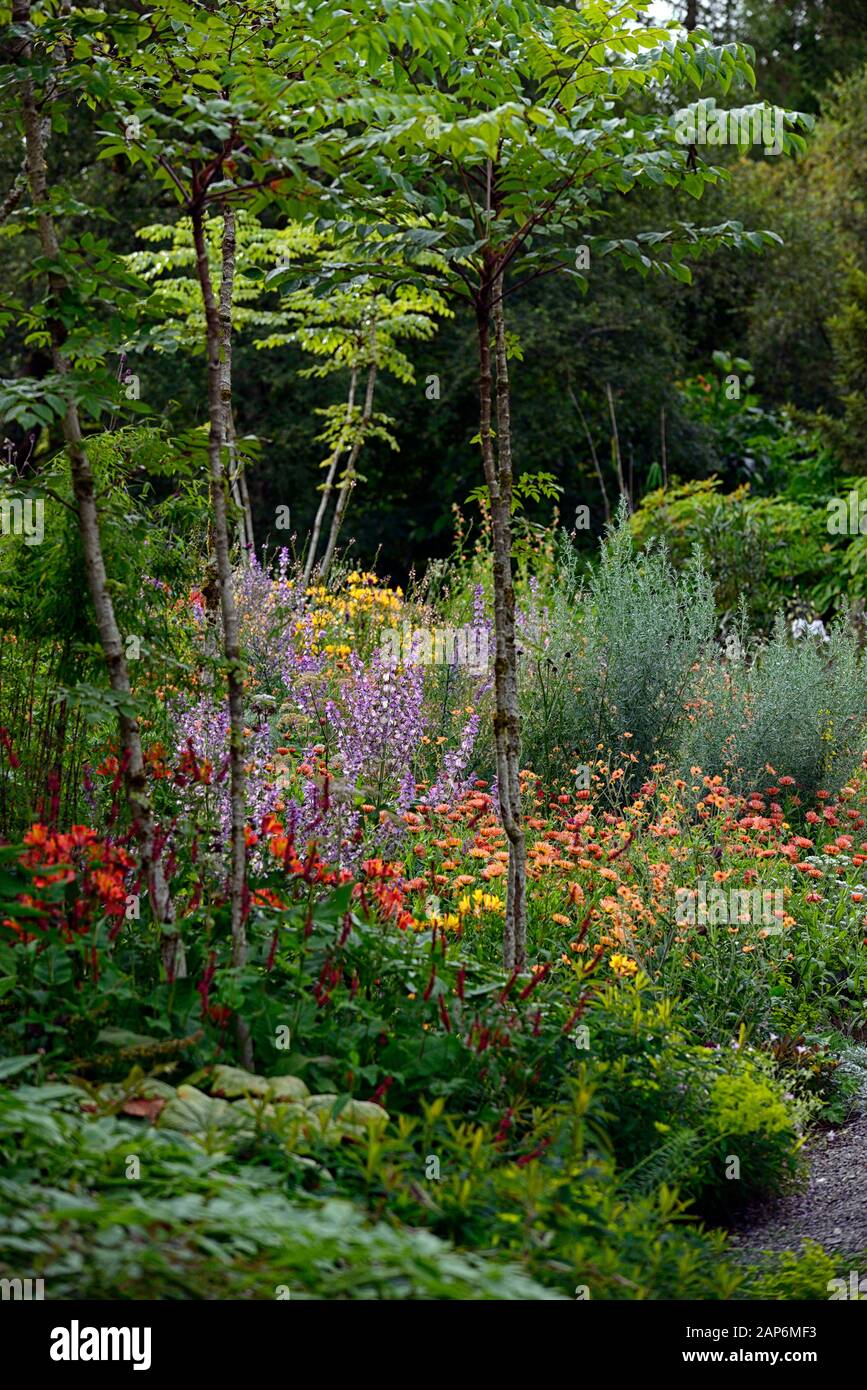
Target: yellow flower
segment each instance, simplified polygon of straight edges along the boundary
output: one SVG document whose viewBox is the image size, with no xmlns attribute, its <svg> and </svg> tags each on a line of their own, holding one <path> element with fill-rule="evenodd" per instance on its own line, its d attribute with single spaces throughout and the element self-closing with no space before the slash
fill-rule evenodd
<svg viewBox="0 0 867 1390">
<path fill-rule="evenodd" d="M 635 975 L 638 969 L 637 963 L 621 953 L 613 953 L 609 959 L 609 965 L 613 972 L 620 978 L 629 978 Z"/>
</svg>

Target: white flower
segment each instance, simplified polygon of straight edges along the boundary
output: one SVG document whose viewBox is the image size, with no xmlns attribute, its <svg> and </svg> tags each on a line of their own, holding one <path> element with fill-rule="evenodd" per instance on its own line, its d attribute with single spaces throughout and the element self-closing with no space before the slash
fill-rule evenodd
<svg viewBox="0 0 867 1390">
<path fill-rule="evenodd" d="M 793 638 L 797 639 L 806 636 L 818 637 L 824 642 L 830 642 L 830 637 L 823 623 L 819 618 L 808 623 L 804 618 L 793 619 L 791 631 Z"/>
</svg>

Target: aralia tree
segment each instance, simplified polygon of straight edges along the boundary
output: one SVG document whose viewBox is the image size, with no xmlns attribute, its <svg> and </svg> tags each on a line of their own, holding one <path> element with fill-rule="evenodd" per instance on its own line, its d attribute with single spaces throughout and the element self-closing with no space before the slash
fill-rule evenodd
<svg viewBox="0 0 867 1390">
<path fill-rule="evenodd" d="M 520 736 L 511 519 L 514 479 L 511 433 L 507 299 L 526 283 L 549 272 L 566 272 L 585 288 L 594 256 L 617 255 L 624 267 L 690 281 L 688 260 L 723 246 L 759 249 L 773 234 L 746 231 L 736 221 L 703 228 L 687 222 L 615 243 L 598 235 L 610 203 L 636 190 L 662 186 L 700 198 L 705 184 L 727 177 L 726 170 L 696 157 L 680 142 L 671 110 L 671 92 L 690 84 L 727 93 L 733 83 L 755 85 L 750 52 L 734 44 L 714 45 L 706 33 L 645 27 L 637 5 L 595 2 L 576 10 L 517 0 L 492 6 L 484 0 L 453 0 L 443 23 L 450 37 L 449 53 L 416 53 L 394 45 L 374 29 L 358 34 L 356 43 L 368 84 L 361 97 L 327 104 L 322 117 L 346 127 L 355 161 L 331 191 L 344 216 L 393 226 L 394 255 L 407 257 L 420 248 L 435 248 L 448 267 L 443 277 L 429 267 L 418 272 L 471 308 L 478 346 L 479 447 L 490 500 L 496 642 L 494 735 L 499 803 L 510 852 L 504 939 L 504 965 L 519 970 L 526 960 L 525 850 L 520 790 Z M 794 128 L 803 118 L 787 112 L 786 148 L 804 146 Z"/>
</svg>

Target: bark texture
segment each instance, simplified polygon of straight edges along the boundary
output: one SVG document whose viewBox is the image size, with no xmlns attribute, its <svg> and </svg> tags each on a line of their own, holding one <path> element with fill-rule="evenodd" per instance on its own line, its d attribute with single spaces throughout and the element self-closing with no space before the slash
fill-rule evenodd
<svg viewBox="0 0 867 1390">
<path fill-rule="evenodd" d="M 252 517 L 242 466 L 237 452 L 232 394 L 232 298 L 237 249 L 235 212 L 228 204 L 224 212 L 221 257 L 223 269 L 221 280 L 219 310 L 221 337 L 222 394 L 225 441 L 228 458 L 228 475 L 232 500 L 236 509 L 236 522 L 240 557 L 243 564 L 249 564 L 254 552 Z"/>
<path fill-rule="evenodd" d="M 494 271 L 489 262 L 489 273 L 480 287 L 476 305 L 479 357 L 480 415 L 480 444 L 491 509 L 495 635 L 496 639 L 494 736 L 500 813 L 509 844 L 509 864 L 503 950 L 506 969 L 522 969 L 526 960 L 526 848 L 520 797 L 520 743 L 511 516 L 513 482 L 508 367 L 502 293 L 502 273 Z M 491 328 L 494 332 L 496 357 L 496 451 L 492 434 L 493 400 L 493 377 L 491 347 Z"/>
</svg>

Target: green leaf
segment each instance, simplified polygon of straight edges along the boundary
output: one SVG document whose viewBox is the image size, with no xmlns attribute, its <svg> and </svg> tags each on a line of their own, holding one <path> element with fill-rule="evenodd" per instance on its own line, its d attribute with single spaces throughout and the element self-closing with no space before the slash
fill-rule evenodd
<svg viewBox="0 0 867 1390">
<path fill-rule="evenodd" d="M 7 1079 L 24 1071 L 41 1060 L 39 1056 L 31 1055 L 4 1058 L 0 1058 L 0 1079 Z"/>
</svg>

